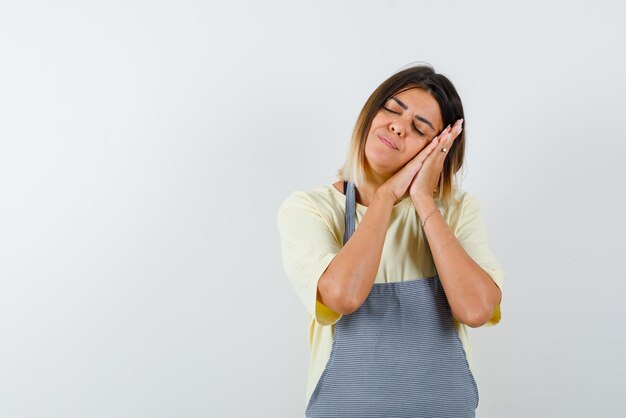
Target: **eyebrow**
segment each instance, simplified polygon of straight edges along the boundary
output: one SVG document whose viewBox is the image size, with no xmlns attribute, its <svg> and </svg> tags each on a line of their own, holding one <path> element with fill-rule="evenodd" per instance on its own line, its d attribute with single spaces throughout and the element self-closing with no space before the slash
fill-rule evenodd
<svg viewBox="0 0 626 418">
<path fill-rule="evenodd" d="M 433 126 L 430 121 L 419 115 L 414 115 L 415 119 L 416 119 L 427 124 L 433 131 L 435 130 Z M 401 101 L 395 97 L 390 98 L 397 102 L 404 110 L 408 109 L 408 106 Z"/>
</svg>

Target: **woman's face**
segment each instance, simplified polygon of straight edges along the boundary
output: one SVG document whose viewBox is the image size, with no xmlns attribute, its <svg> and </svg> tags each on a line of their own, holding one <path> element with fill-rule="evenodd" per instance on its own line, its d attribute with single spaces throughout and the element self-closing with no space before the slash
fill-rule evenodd
<svg viewBox="0 0 626 418">
<path fill-rule="evenodd" d="M 365 144 L 365 155 L 371 169 L 376 174 L 384 178 L 389 178 L 422 150 L 443 128 L 440 109 L 438 104 L 431 94 L 419 88 L 411 88 L 391 97 L 377 113 L 372 122 Z"/>
</svg>

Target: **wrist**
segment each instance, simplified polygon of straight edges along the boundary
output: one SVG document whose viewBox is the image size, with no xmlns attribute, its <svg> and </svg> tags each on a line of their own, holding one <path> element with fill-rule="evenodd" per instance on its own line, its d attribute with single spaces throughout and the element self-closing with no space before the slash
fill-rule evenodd
<svg viewBox="0 0 626 418">
<path fill-rule="evenodd" d="M 389 189 L 383 186 L 381 186 L 376 190 L 374 198 L 377 199 L 384 201 L 387 204 L 394 205 L 398 199 L 393 192 Z"/>
<path fill-rule="evenodd" d="M 423 219 L 434 211 L 438 208 L 436 204 L 433 196 L 423 195 L 418 196 L 411 196 L 412 201 L 415 208 L 418 213 L 419 217 Z"/>
</svg>

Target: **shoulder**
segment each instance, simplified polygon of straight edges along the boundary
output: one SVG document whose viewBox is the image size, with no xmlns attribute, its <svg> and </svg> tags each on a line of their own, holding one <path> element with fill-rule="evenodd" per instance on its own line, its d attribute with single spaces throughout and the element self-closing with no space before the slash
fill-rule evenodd
<svg viewBox="0 0 626 418">
<path fill-rule="evenodd" d="M 480 205 L 479 201 L 475 195 L 465 190 L 457 189 L 451 203 L 448 207 L 443 207 L 448 224 L 454 227 L 463 222 L 464 218 L 479 211 L 480 209 Z"/>
<path fill-rule="evenodd" d="M 278 221 L 287 217 L 293 219 L 311 217 L 322 218 L 330 226 L 338 223 L 344 217 L 345 197 L 342 193 L 331 185 L 312 188 L 307 190 L 297 190 L 292 192 L 282 200 L 278 212 Z"/>
<path fill-rule="evenodd" d="M 458 193 L 459 207 L 463 210 L 470 208 L 479 207 L 480 205 L 479 201 L 476 196 L 467 191 L 461 191 Z"/>
<path fill-rule="evenodd" d="M 336 194 L 340 192 L 335 189 L 335 191 L 332 190 L 333 186 L 322 186 L 306 190 L 297 190 L 292 192 L 284 198 L 280 206 L 279 211 L 290 208 L 311 209 L 317 209 L 319 210 L 325 207 L 332 207 L 336 206 L 338 200 Z"/>
<path fill-rule="evenodd" d="M 343 235 L 345 209 L 340 201 L 342 194 L 337 190 L 333 191 L 331 186 L 324 186 L 306 190 L 297 190 L 290 193 L 283 201 L 277 213 L 276 220 L 281 235 L 285 242 L 296 243 L 304 248 L 308 248 L 312 245 L 330 245 L 334 248 L 340 245 Z"/>
<path fill-rule="evenodd" d="M 447 205 L 444 205 L 442 201 L 438 198 L 435 199 L 437 206 L 444 209 L 448 212 L 453 213 L 462 209 L 465 205 L 470 204 L 476 201 L 476 197 L 468 191 L 461 189 L 456 189 L 452 197 Z"/>
</svg>

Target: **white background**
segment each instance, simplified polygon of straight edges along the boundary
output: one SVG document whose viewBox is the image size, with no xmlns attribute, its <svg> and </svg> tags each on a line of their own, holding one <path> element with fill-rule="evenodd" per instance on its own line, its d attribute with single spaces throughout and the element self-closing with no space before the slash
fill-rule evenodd
<svg viewBox="0 0 626 418">
<path fill-rule="evenodd" d="M 622 415 L 626 376 L 624 236 L 625 228 L 624 120 L 626 84 L 624 7 L 617 1 L 529 1 L 514 3 L 491 1 L 279 1 L 224 3 L 176 1 L 4 1 L 0 12 L 0 417 L 302 417 L 308 357 L 306 314 L 282 269 L 275 212 L 289 192 L 330 184 L 345 155 L 356 116 L 373 89 L 394 72 L 415 61 L 426 61 L 451 79 L 461 95 L 466 110 L 467 156 L 463 188 L 480 199 L 492 250 L 506 271 L 502 322 L 497 327 L 471 330 L 482 417 L 616 417 Z"/>
</svg>

